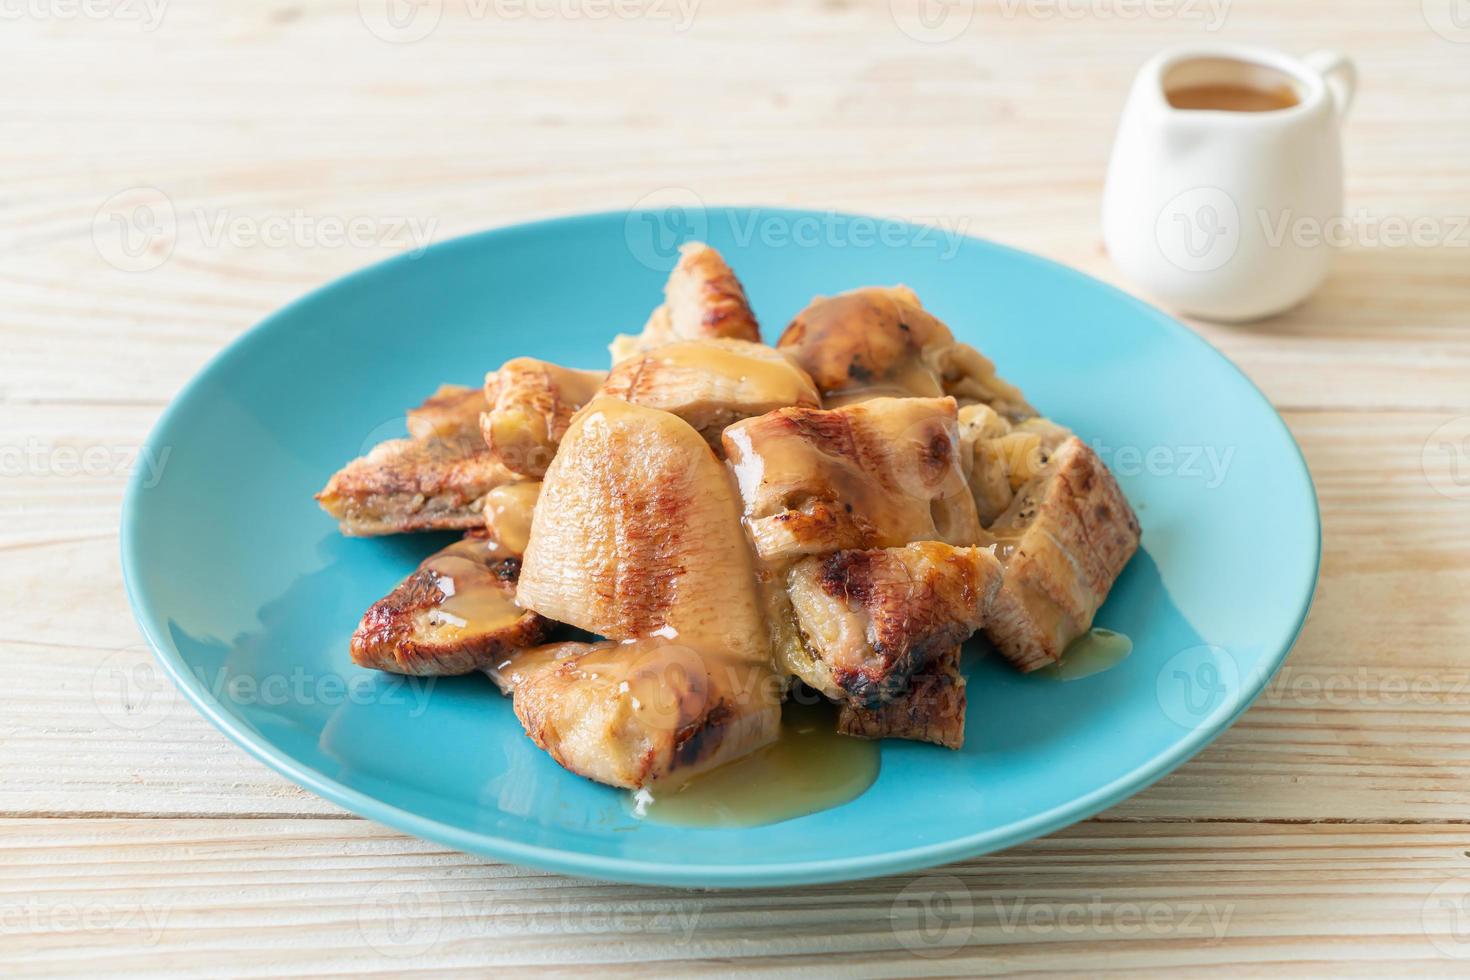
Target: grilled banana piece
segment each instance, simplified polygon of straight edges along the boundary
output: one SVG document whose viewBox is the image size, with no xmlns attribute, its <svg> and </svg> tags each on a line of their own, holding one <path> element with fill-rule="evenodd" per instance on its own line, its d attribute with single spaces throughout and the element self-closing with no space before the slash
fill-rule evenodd
<svg viewBox="0 0 1470 980">
<path fill-rule="evenodd" d="M 506 552 L 518 557 L 523 555 L 529 540 L 530 529 L 541 487 L 541 482 L 518 482 L 494 488 L 486 496 L 483 512 L 486 533 Z"/>
<path fill-rule="evenodd" d="M 959 428 L 961 444 L 961 464 L 968 480 L 981 524 L 989 527 L 1010 505 L 1016 492 L 1040 473 L 1053 452 L 1071 433 L 1065 428 L 1041 417 L 1032 418 L 1013 424 L 985 405 L 975 404 L 959 409 Z"/>
<path fill-rule="evenodd" d="M 475 532 L 426 559 L 418 569 L 366 612 L 351 641 L 352 659 L 360 666 L 409 675 L 460 675 L 498 664 L 509 651 L 541 642 L 552 624 L 537 614 L 516 606 L 514 596 L 520 560 L 503 552 L 481 532 Z"/>
<path fill-rule="evenodd" d="M 640 335 L 618 335 L 609 347 L 614 364 L 628 357 L 673 341 L 712 338 L 730 338 L 759 343 L 760 331 L 742 285 L 721 255 L 707 244 L 690 242 L 681 246 L 679 259 L 665 284 L 665 302 L 654 310 Z"/>
<path fill-rule="evenodd" d="M 779 732 L 780 698 L 768 667 L 699 651 L 676 642 L 653 638 L 626 643 L 562 644 L 529 650 L 515 656 L 498 672 L 512 689 L 514 710 L 530 737 L 566 769 L 606 784 L 630 788 L 679 782 L 769 744 Z"/>
<path fill-rule="evenodd" d="M 485 496 L 492 488 L 516 480 L 515 474 L 503 467 L 486 448 L 479 432 L 479 417 L 486 404 L 481 390 L 457 386 L 445 386 L 421 406 L 407 413 L 411 438 L 385 441 L 334 474 L 315 499 L 339 522 L 344 535 L 366 536 L 435 530 L 466 530 L 480 525 Z"/>
<path fill-rule="evenodd" d="M 1017 491 L 1014 499 L 989 529 L 998 541 L 996 551 L 1006 571 L 984 631 L 1000 651 L 1022 670 L 1029 671 L 1060 660 L 1069 643 L 1087 631 L 1113 584 L 1139 545 L 1140 531 L 1138 520 L 1115 480 L 1097 455 L 1078 438 L 1069 436 L 1047 459 L 1039 473 Z"/>
<path fill-rule="evenodd" d="M 406 412 L 406 425 L 411 438 L 425 440 L 435 438 L 450 440 L 473 435 L 477 427 L 480 414 L 486 410 L 487 403 L 482 389 L 466 386 L 445 384 L 419 406 Z"/>
<path fill-rule="evenodd" d="M 880 396 L 915 397 L 953 396 L 962 404 L 980 403 L 989 405 L 1006 418 L 1019 420 L 1036 414 L 1018 389 L 998 376 L 994 364 L 969 345 L 958 343 L 948 327 L 924 309 L 911 288 L 899 287 L 865 287 L 829 298 L 819 297 L 798 314 L 782 335 L 776 347 L 791 354 L 813 379 L 829 407 Z"/>
<path fill-rule="evenodd" d="M 749 662 L 769 663 L 769 652 L 756 592 L 752 560 L 740 524 L 740 507 L 729 474 L 700 435 L 676 415 L 603 396 L 590 403 L 573 422 L 547 472 L 535 510 L 518 591 L 519 602 L 545 616 L 618 641 L 663 635 L 699 650 L 726 652 Z"/>
<path fill-rule="evenodd" d="M 503 466 L 525 479 L 538 480 L 545 472 L 574 414 L 593 397 L 606 376 L 605 372 L 570 369 L 532 358 L 515 358 L 487 376 L 484 395 L 489 408 L 481 417 L 480 425 L 484 443 Z"/>
<path fill-rule="evenodd" d="M 831 410 L 788 408 L 733 424 L 722 435 L 726 456 L 739 483 L 746 525 L 762 561 L 778 569 L 801 557 L 849 549 L 896 547 L 915 541 L 939 541 L 956 545 L 978 544 L 983 536 L 960 463 L 956 404 L 952 398 L 877 398 Z"/>
<path fill-rule="evenodd" d="M 763 344 L 737 339 L 708 339 L 670 343 L 617 362 L 602 386 L 601 393 L 674 414 L 685 420 L 718 450 L 723 429 L 734 422 L 787 406 L 820 408 L 820 400 L 811 379 L 785 355 Z"/>
<path fill-rule="evenodd" d="M 870 707 L 847 701 L 841 705 L 838 717 L 838 731 L 844 734 L 871 739 L 894 738 L 929 742 L 954 749 L 963 747 L 967 697 L 964 678 L 959 670 L 961 647 L 956 645 L 938 655 L 912 677 L 903 691 L 885 703 Z"/>
<path fill-rule="evenodd" d="M 803 559 L 791 568 L 786 580 L 795 617 L 811 663 L 797 674 L 809 685 L 838 700 L 870 708 L 897 698 L 908 688 L 912 677 L 965 640 L 985 622 L 987 612 L 1001 585 L 1001 566 L 989 548 L 957 548 L 931 541 L 898 548 L 842 551 L 828 556 Z"/>
</svg>

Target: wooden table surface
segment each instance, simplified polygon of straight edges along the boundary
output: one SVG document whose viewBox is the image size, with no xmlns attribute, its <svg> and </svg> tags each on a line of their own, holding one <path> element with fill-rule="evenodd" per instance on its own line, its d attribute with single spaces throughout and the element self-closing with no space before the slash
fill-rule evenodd
<svg viewBox="0 0 1470 980">
<path fill-rule="evenodd" d="M 538 967 L 583 975 L 593 966 L 629 972 L 976 973 L 1128 970 L 1347 973 L 1470 971 L 1470 320 L 1470 23 L 1446 0 L 983 0 L 952 0 L 921 20 L 904 1 L 430 0 L 389 11 L 384 0 L 235 4 L 215 0 L 16 0 L 0 5 L 0 635 L 12 682 L 0 728 L 0 973 L 282 974 Z M 454 853 L 345 814 L 254 762 L 179 700 L 147 688 L 149 661 L 124 599 L 116 541 L 123 481 L 160 409 L 212 354 L 288 299 L 411 244 L 539 216 L 631 206 L 654 195 L 851 210 L 927 221 L 1033 250 L 1108 280 L 1118 277 L 1098 242 L 1099 194 L 1113 127 L 1133 70 L 1158 47 L 1184 40 L 1256 41 L 1297 53 L 1334 46 L 1356 58 L 1363 82 L 1344 137 L 1352 238 L 1320 293 L 1288 316 L 1245 327 L 1192 324 L 1266 391 L 1303 447 L 1319 492 L 1326 537 L 1318 596 L 1295 652 L 1261 700 L 1209 749 L 1152 788 L 1083 824 L 1008 851 L 922 874 L 845 885 L 753 892 L 692 893 L 573 880 Z"/>
</svg>

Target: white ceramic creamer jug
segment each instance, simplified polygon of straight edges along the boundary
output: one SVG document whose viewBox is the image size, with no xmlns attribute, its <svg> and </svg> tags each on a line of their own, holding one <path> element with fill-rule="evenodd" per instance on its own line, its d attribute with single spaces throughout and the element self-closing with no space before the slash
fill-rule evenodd
<svg viewBox="0 0 1470 980">
<path fill-rule="evenodd" d="M 1111 157 L 1103 201 L 1103 239 L 1117 267 L 1138 286 L 1180 311 L 1216 320 L 1247 321 L 1278 313 L 1304 300 L 1325 278 L 1330 258 L 1328 225 L 1341 217 L 1342 169 L 1339 127 L 1355 92 L 1356 71 L 1347 57 L 1322 51 L 1299 60 L 1268 50 L 1222 45 L 1163 51 L 1140 70 L 1126 104 Z"/>
</svg>

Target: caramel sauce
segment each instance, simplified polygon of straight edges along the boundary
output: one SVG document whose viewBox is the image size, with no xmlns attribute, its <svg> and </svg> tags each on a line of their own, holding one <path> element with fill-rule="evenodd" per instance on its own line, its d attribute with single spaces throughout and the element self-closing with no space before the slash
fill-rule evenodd
<svg viewBox="0 0 1470 980">
<path fill-rule="evenodd" d="M 629 805 L 635 816 L 657 823 L 695 827 L 752 827 L 780 822 L 842 805 L 861 795 L 876 780 L 880 766 L 879 743 L 837 734 L 835 709 L 830 704 L 804 705 L 789 701 L 784 707 L 778 738 L 773 742 L 749 754 L 719 766 L 678 785 L 663 785 L 629 795 Z"/>
<path fill-rule="evenodd" d="M 635 422 L 645 417 L 649 409 L 612 396 L 597 395 L 583 408 L 588 424 L 604 419 L 613 423 L 622 419 Z"/>
<path fill-rule="evenodd" d="M 722 702 L 743 715 L 777 707 L 781 688 L 767 662 L 756 663 L 735 653 L 719 649 L 698 649 L 682 642 L 672 630 L 663 630 L 661 635 L 620 642 L 606 641 L 586 647 L 573 663 L 574 676 L 610 687 L 613 696 L 627 698 L 635 720 L 650 729 L 664 731 L 679 730 Z"/>
<path fill-rule="evenodd" d="M 1094 675 L 1115 667 L 1131 654 L 1133 647 L 1131 639 L 1124 634 L 1099 627 L 1095 627 L 1069 644 L 1060 661 L 1035 672 L 1064 681 L 1075 680 Z"/>
<path fill-rule="evenodd" d="M 528 544 L 534 510 L 542 486 L 541 482 L 521 482 L 495 487 L 487 494 L 484 513 L 487 525 L 494 538 L 508 551 L 518 555 L 523 554 Z"/>
<path fill-rule="evenodd" d="M 818 403 L 816 391 L 804 374 L 783 356 L 741 351 L 731 343 L 690 341 L 669 344 L 656 349 L 648 355 L 666 365 L 714 374 L 729 379 L 739 385 L 752 387 L 762 401 L 787 405 L 805 404 L 814 406 Z"/>
<path fill-rule="evenodd" d="M 478 538 L 469 538 L 453 544 L 425 560 L 419 567 L 434 574 L 443 598 L 429 615 L 440 625 L 475 633 L 492 631 L 513 625 L 525 612 L 515 603 L 513 585 L 498 577 L 489 564 L 509 556 L 493 542 Z"/>
<path fill-rule="evenodd" d="M 996 538 L 994 553 L 997 559 L 1003 564 L 1016 554 L 1020 543 L 1020 536 Z"/>
<path fill-rule="evenodd" d="M 721 677 L 719 666 L 690 647 L 668 640 L 649 638 L 620 643 L 598 644 L 588 653 L 575 660 L 575 676 L 583 680 L 599 682 L 610 690 L 611 696 L 626 699 L 637 722 L 656 731 L 675 731 L 694 721 L 724 690 L 725 678 Z"/>
<path fill-rule="evenodd" d="M 1243 112 L 1266 112 L 1289 108 L 1298 104 L 1299 100 L 1295 90 L 1285 85 L 1264 89 L 1246 85 L 1217 83 L 1184 86 L 1167 90 L 1166 97 L 1170 106 L 1177 109 Z"/>
<path fill-rule="evenodd" d="M 941 397 L 945 394 L 939 375 L 921 358 L 920 352 L 916 351 L 896 362 L 886 373 L 866 381 L 852 383 L 827 393 L 823 403 L 830 409 L 880 397 Z"/>
<path fill-rule="evenodd" d="M 521 680 L 540 669 L 555 662 L 564 660 L 585 650 L 586 645 L 578 642 L 563 642 L 516 649 L 508 653 L 503 660 L 483 670 L 499 688 L 503 694 L 510 695 Z"/>
</svg>

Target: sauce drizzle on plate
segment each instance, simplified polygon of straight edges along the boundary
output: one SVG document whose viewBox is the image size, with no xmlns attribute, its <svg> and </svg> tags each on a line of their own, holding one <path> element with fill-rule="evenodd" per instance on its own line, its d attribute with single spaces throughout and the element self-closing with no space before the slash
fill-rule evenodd
<svg viewBox="0 0 1470 980">
<path fill-rule="evenodd" d="M 805 705 L 789 700 L 782 708 L 781 731 L 776 741 L 746 756 L 695 777 L 681 786 L 655 787 L 628 795 L 634 815 L 653 823 L 698 827 L 750 827 L 775 823 L 838 806 L 860 796 L 876 779 L 880 764 L 878 742 L 837 734 L 835 708 L 827 703 Z"/>
</svg>

